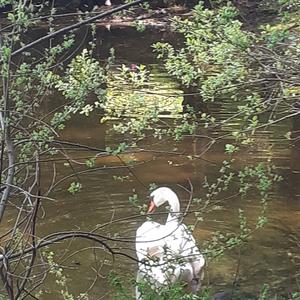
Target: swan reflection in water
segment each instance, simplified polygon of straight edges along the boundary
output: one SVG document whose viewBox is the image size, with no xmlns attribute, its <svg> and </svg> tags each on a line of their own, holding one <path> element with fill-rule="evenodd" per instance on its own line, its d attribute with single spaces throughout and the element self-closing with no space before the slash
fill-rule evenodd
<svg viewBox="0 0 300 300">
<path fill-rule="evenodd" d="M 137 229 L 136 236 L 136 252 L 139 263 L 138 265 L 137 284 L 145 281 L 151 284 L 153 289 L 157 289 L 178 282 L 182 282 L 186 284 L 187 292 L 196 293 L 200 288 L 203 277 L 203 268 L 205 264 L 205 260 L 198 247 L 192 234 L 185 225 L 181 223 L 180 209 L 180 205 L 178 197 L 170 188 L 165 187 L 161 187 L 151 192 L 148 213 L 154 212 L 156 208 L 168 202 L 169 206 L 169 212 L 165 225 L 150 221 L 146 221 Z M 142 299 L 142 294 L 138 286 L 136 288 L 136 299 Z"/>
</svg>

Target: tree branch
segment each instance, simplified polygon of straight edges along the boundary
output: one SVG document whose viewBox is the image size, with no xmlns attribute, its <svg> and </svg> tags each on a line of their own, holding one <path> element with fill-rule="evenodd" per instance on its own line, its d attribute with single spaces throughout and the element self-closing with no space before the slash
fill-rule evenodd
<svg viewBox="0 0 300 300">
<path fill-rule="evenodd" d="M 48 34 L 14 51 L 11 55 L 13 57 L 23 52 L 28 50 L 36 45 L 53 38 L 57 36 L 81 27 L 88 24 L 92 23 L 100 19 L 105 17 L 110 16 L 116 13 L 129 8 L 135 6 L 144 2 L 148 2 L 150 0 L 137 0 L 130 3 L 119 6 L 103 13 L 97 14 L 97 15 L 72 25 L 65 27 L 54 32 Z"/>
</svg>

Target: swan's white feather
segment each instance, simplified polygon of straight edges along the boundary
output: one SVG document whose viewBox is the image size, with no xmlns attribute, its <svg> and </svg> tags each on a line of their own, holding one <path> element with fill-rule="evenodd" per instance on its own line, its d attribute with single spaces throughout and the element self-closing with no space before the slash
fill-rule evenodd
<svg viewBox="0 0 300 300">
<path fill-rule="evenodd" d="M 139 267 L 138 278 L 146 277 L 156 287 L 158 287 L 179 281 L 183 281 L 188 283 L 190 292 L 197 292 L 200 286 L 203 274 L 202 270 L 205 264 L 205 260 L 196 244 L 195 240 L 190 231 L 186 226 L 178 221 L 180 219 L 172 217 L 169 213 L 168 222 L 164 225 L 151 221 L 146 221 L 137 229 L 136 236 L 136 251 L 139 262 Z M 174 207 L 180 207 L 178 198 L 174 192 L 170 190 L 169 196 L 174 200 L 168 199 L 160 202 L 168 202 L 172 208 L 172 200 Z M 163 197 L 166 197 L 168 188 L 161 188 L 155 191 L 162 191 Z M 137 290 L 137 299 L 140 299 L 138 289 Z"/>
</svg>

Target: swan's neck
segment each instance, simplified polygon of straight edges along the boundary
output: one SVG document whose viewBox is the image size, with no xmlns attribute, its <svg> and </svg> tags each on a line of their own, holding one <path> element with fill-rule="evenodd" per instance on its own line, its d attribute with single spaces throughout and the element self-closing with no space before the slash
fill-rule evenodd
<svg viewBox="0 0 300 300">
<path fill-rule="evenodd" d="M 166 225 L 172 224 L 176 222 L 177 223 L 179 222 L 180 216 L 180 204 L 178 199 L 176 195 L 174 195 L 174 197 L 168 199 L 169 207 L 169 212 L 168 217 L 166 223 Z"/>
</svg>

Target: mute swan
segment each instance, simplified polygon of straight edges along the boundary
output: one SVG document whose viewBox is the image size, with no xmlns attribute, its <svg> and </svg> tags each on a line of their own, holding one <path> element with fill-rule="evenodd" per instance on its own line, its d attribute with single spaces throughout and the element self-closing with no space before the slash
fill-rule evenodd
<svg viewBox="0 0 300 300">
<path fill-rule="evenodd" d="M 181 223 L 180 209 L 180 205 L 178 197 L 170 188 L 165 187 L 161 187 L 151 192 L 148 213 L 152 212 L 158 207 L 167 202 L 169 205 L 169 212 L 165 226 L 154 221 L 146 221 L 137 229 L 136 236 L 136 253 L 139 260 L 137 282 L 141 281 L 144 278 L 149 281 L 154 288 L 168 285 L 178 281 L 187 283 L 187 287 L 189 292 L 195 293 L 199 290 L 203 276 L 203 267 L 205 263 L 205 259 L 198 248 L 192 235 L 185 225 Z M 137 286 L 136 291 L 136 299 L 142 299 L 141 294 Z"/>
</svg>

